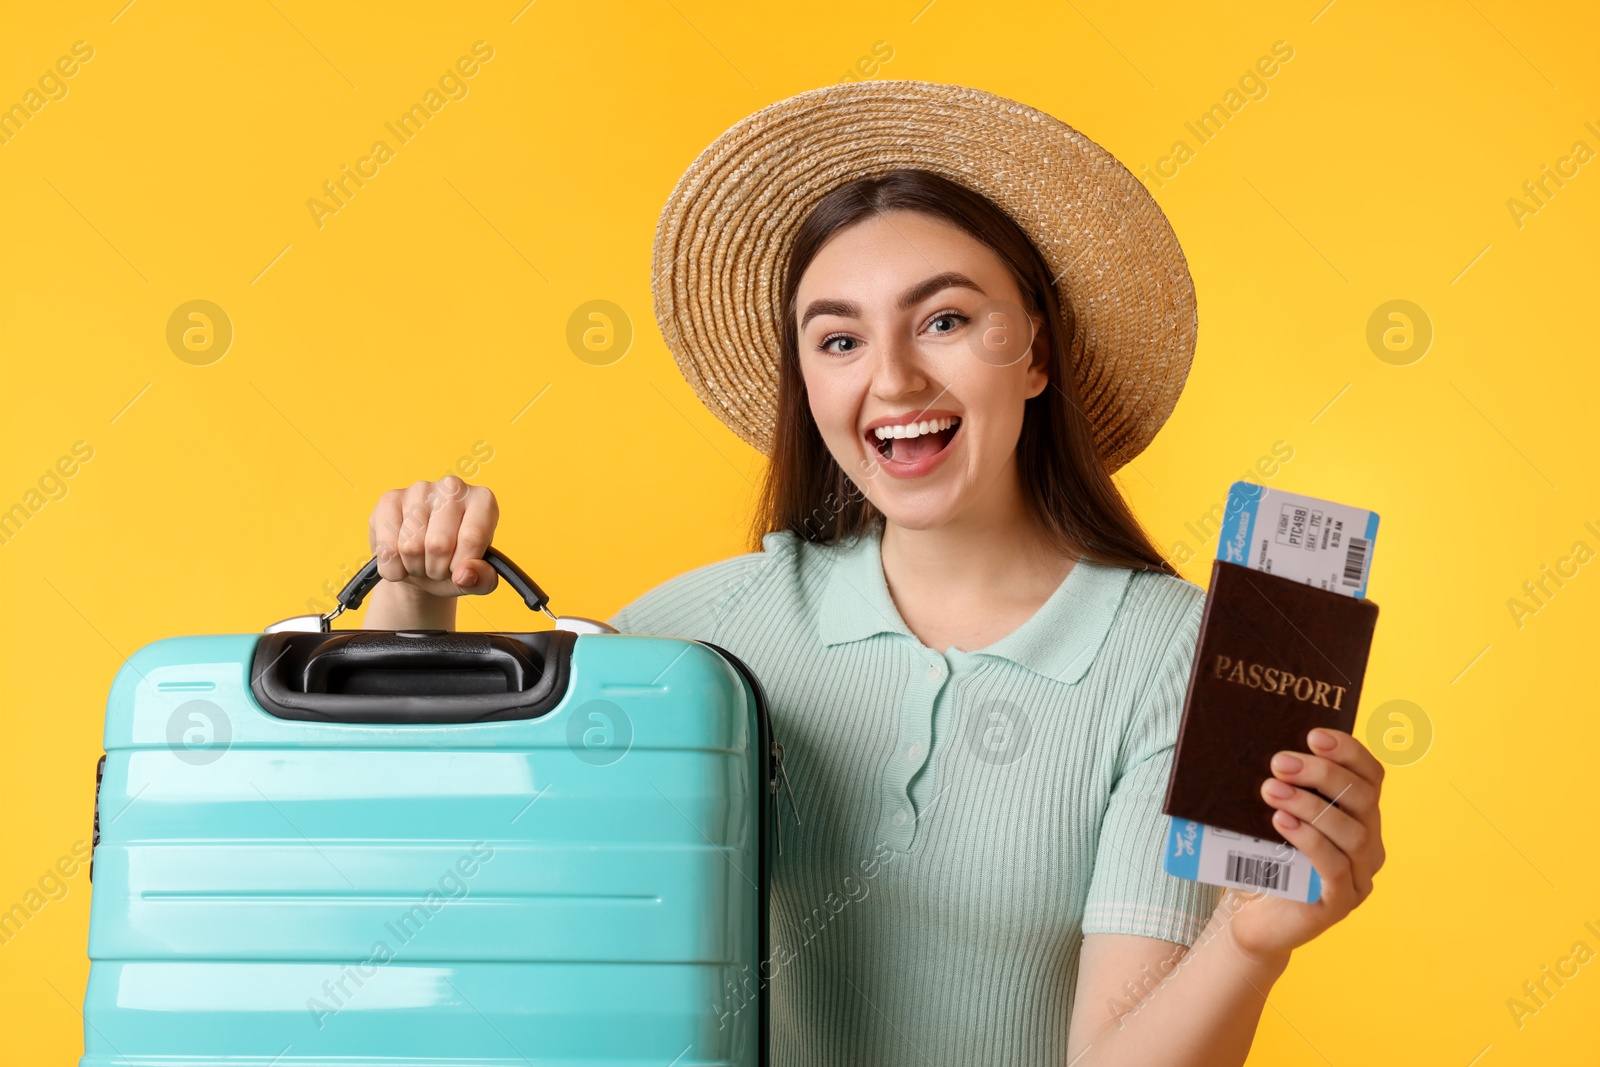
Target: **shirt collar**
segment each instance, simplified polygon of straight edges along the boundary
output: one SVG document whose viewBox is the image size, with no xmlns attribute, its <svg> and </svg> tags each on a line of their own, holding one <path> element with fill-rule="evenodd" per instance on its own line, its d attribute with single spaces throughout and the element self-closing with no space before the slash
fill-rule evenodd
<svg viewBox="0 0 1600 1067">
<path fill-rule="evenodd" d="M 1057 681 L 1074 684 L 1087 671 L 1109 631 L 1133 572 L 1130 568 L 1105 565 L 1081 558 L 1041 608 L 1024 625 L 988 647 L 967 653 L 1002 658 Z M 884 633 L 897 634 L 921 644 L 904 623 L 888 590 L 881 562 L 881 526 L 875 525 L 867 534 L 833 545 L 834 560 L 819 602 L 817 630 L 824 645 L 836 645 Z"/>
</svg>

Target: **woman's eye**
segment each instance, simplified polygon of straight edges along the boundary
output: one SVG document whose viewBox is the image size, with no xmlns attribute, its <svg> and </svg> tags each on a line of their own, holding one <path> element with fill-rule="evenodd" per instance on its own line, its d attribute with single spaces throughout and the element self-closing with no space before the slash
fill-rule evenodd
<svg viewBox="0 0 1600 1067">
<path fill-rule="evenodd" d="M 948 322 L 952 324 L 946 329 L 934 329 L 934 333 L 952 333 L 959 324 L 969 321 L 967 316 L 956 312 L 945 312 L 934 317 L 929 323 L 930 327 L 934 327 L 941 322 Z"/>
<path fill-rule="evenodd" d="M 844 342 L 854 346 L 854 340 L 844 335 L 831 335 L 823 340 L 818 346 L 818 351 L 829 352 L 836 354 L 845 354 L 852 349 L 835 349 L 829 347 L 836 342 Z"/>
</svg>

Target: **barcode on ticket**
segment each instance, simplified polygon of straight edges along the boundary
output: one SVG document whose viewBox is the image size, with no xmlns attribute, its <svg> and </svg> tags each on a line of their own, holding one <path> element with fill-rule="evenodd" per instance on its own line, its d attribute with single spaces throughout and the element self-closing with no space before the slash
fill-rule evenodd
<svg viewBox="0 0 1600 1067">
<path fill-rule="evenodd" d="M 1313 903 L 1320 898 L 1320 877 L 1305 855 L 1285 843 L 1256 838 L 1176 817 L 1171 817 L 1163 868 L 1171 875 L 1213 885 L 1226 886 Z"/>
<path fill-rule="evenodd" d="M 1228 851 L 1225 876 L 1229 882 L 1260 888 L 1282 889 L 1287 885 L 1288 870 L 1279 862 L 1261 857 L 1247 856 L 1237 852 Z"/>
</svg>

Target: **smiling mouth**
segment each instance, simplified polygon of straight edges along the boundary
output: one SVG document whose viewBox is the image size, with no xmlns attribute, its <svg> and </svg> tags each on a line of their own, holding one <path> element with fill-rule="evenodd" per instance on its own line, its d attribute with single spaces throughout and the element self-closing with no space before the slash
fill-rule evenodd
<svg viewBox="0 0 1600 1067">
<path fill-rule="evenodd" d="M 958 416 L 943 419 L 931 420 L 927 430 L 920 429 L 921 424 L 910 424 L 903 427 L 881 428 L 868 434 L 869 441 L 883 460 L 896 463 L 914 463 L 937 454 L 949 446 L 959 430 L 962 421 Z M 883 430 L 900 430 L 910 435 L 878 438 L 877 434 Z M 939 424 L 949 423 L 943 428 L 935 428 Z"/>
</svg>

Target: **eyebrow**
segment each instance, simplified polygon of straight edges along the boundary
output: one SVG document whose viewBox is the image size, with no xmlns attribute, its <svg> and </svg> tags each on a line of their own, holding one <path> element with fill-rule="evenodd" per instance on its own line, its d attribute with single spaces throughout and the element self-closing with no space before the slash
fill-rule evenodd
<svg viewBox="0 0 1600 1067">
<path fill-rule="evenodd" d="M 908 309 L 932 295 L 946 288 L 966 288 L 986 296 L 985 292 L 966 275 L 955 271 L 946 271 L 928 278 L 907 290 L 900 298 L 897 305 L 900 310 Z M 834 299 L 819 299 L 810 303 L 804 313 L 800 326 L 802 332 L 810 320 L 820 315 L 834 315 L 844 317 L 860 317 L 861 311 L 860 306 L 854 302 Z"/>
</svg>

